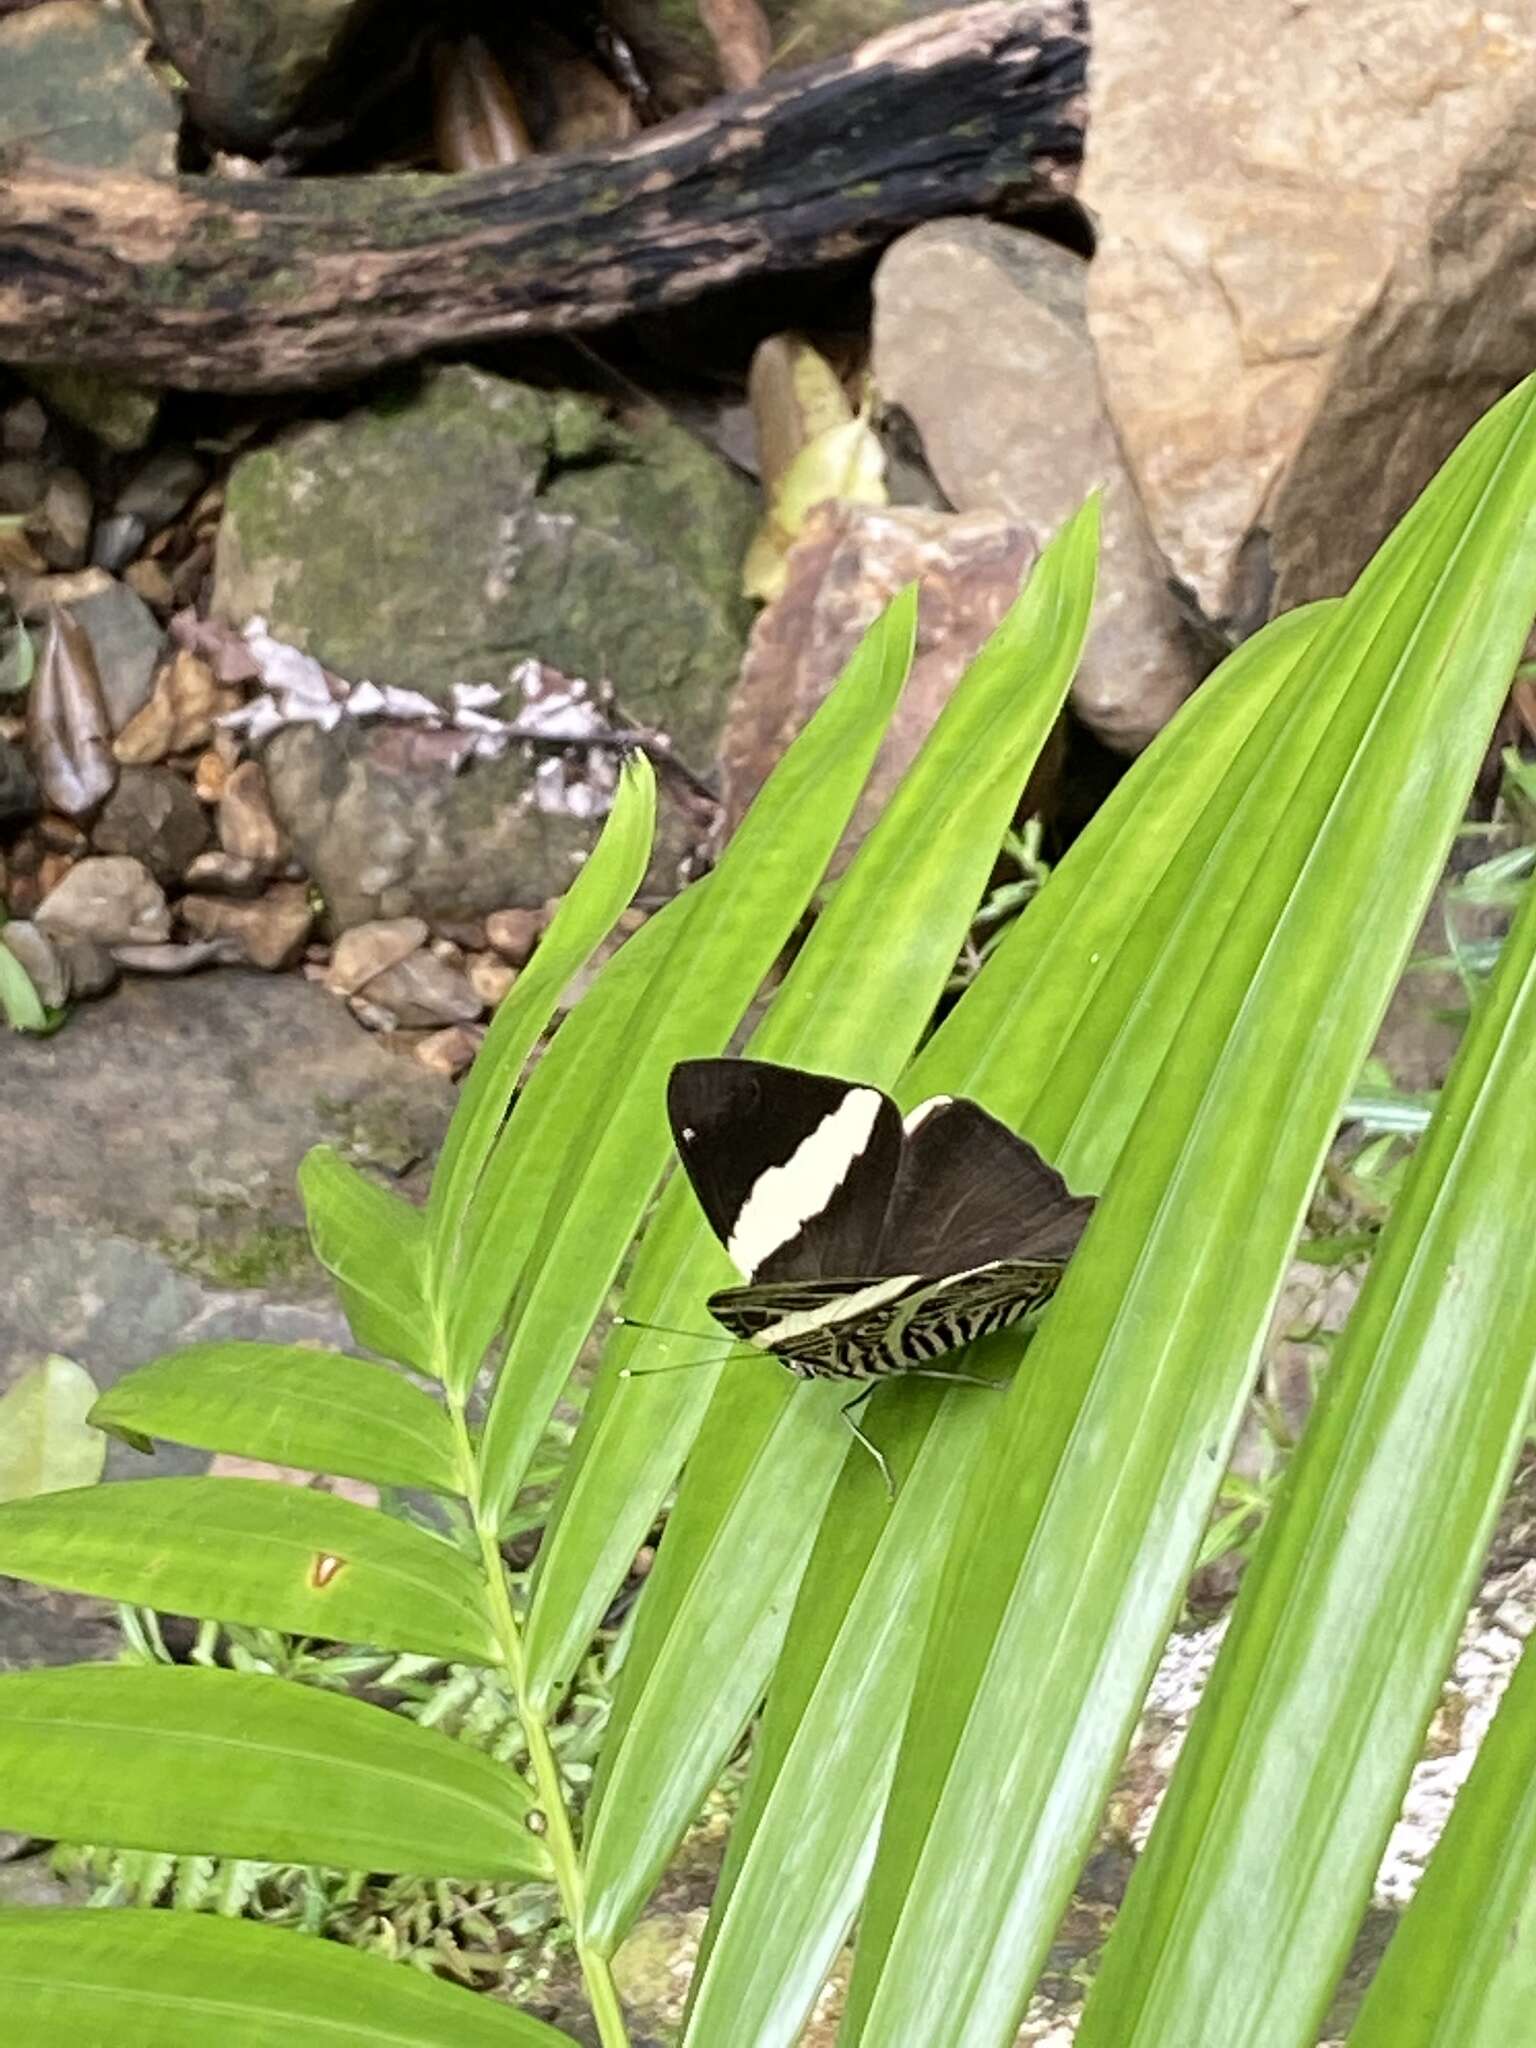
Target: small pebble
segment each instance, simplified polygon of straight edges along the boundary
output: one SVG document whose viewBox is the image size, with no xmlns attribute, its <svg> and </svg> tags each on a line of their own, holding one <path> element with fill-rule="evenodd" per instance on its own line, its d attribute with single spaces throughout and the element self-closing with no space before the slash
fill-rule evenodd
<svg viewBox="0 0 1536 2048">
<path fill-rule="evenodd" d="M 46 895 L 37 912 L 37 921 L 54 937 L 64 934 L 90 938 L 108 946 L 158 944 L 170 938 L 170 914 L 163 891 L 140 861 L 124 856 L 93 856 L 80 861 Z"/>
<path fill-rule="evenodd" d="M 459 969 L 437 959 L 429 950 L 418 950 L 368 981 L 366 996 L 392 1012 L 402 1026 L 427 1028 L 473 1022 L 481 1015 L 485 1004 Z"/>
<path fill-rule="evenodd" d="M 201 458 L 190 449 L 165 446 L 147 457 L 136 469 L 115 498 L 114 514 L 137 517 L 148 531 L 154 531 L 171 523 L 179 516 L 202 487 L 207 470 Z"/>
<path fill-rule="evenodd" d="M 368 921 L 341 933 L 332 950 L 327 984 L 339 995 L 353 995 L 363 990 L 380 974 L 416 952 L 426 941 L 428 927 L 418 917 Z"/>
<path fill-rule="evenodd" d="M 189 890 L 239 898 L 252 898 L 260 894 L 269 878 L 269 872 L 258 863 L 249 859 L 215 850 L 198 853 L 185 870 L 185 880 Z"/>
<path fill-rule="evenodd" d="M 197 758 L 193 774 L 193 787 L 200 800 L 207 804 L 216 804 L 226 788 L 230 772 L 230 765 L 216 749 L 210 747 Z"/>
<path fill-rule="evenodd" d="M 291 967 L 301 959 L 313 926 L 314 914 L 306 889 L 302 885 L 279 884 L 258 900 L 247 902 L 207 895 L 188 895 L 176 907 L 183 924 L 198 938 L 227 941 L 231 951 L 250 965 L 272 973 Z"/>
<path fill-rule="evenodd" d="M 143 558 L 130 562 L 123 572 L 124 580 L 153 610 L 162 615 L 169 614 L 174 606 L 174 594 L 169 576 L 157 561 Z"/>
<path fill-rule="evenodd" d="M 166 977 L 180 976 L 216 964 L 227 964 L 231 957 L 229 947 L 222 940 L 207 940 L 185 944 L 172 943 L 116 946 L 111 949 L 112 957 L 124 970 Z"/>
<path fill-rule="evenodd" d="M 42 450 L 48 434 L 49 422 L 45 409 L 35 396 L 27 396 L 12 403 L 0 415 L 0 446 L 8 454 L 19 456 L 36 456 Z"/>
<path fill-rule="evenodd" d="M 218 805 L 218 832 L 221 845 L 226 852 L 264 864 L 268 869 L 276 869 L 288 855 L 284 840 L 271 806 L 265 774 L 259 763 L 253 760 L 241 762 L 227 777 Z"/>
<path fill-rule="evenodd" d="M 90 562 L 114 574 L 125 570 L 142 548 L 147 530 L 142 520 L 130 514 L 114 513 L 100 521 L 95 530 L 90 549 Z M 161 571 L 159 579 L 168 595 L 171 586 Z M 138 588 L 130 573 L 125 579 L 133 587 Z M 140 590 L 138 594 L 150 600 L 147 592 Z"/>
<path fill-rule="evenodd" d="M 543 927 L 543 917 L 539 911 L 524 909 L 504 909 L 492 913 L 485 921 L 486 936 L 491 946 L 516 968 L 524 965 L 534 951 Z"/>
<path fill-rule="evenodd" d="M 45 559 L 55 570 L 75 570 L 85 565 L 88 550 L 94 509 L 91 491 L 84 477 L 73 469 L 64 468 L 54 471 L 48 482 L 41 507 L 44 529 L 40 542 Z"/>
<path fill-rule="evenodd" d="M 456 1079 L 472 1062 L 484 1038 L 484 1028 L 458 1025 L 432 1033 L 418 1042 L 414 1048 L 414 1058 L 427 1069 Z"/>
<path fill-rule="evenodd" d="M 466 972 L 471 985 L 489 1010 L 496 1008 L 516 981 L 518 970 L 493 951 L 470 956 L 466 966 Z"/>
</svg>

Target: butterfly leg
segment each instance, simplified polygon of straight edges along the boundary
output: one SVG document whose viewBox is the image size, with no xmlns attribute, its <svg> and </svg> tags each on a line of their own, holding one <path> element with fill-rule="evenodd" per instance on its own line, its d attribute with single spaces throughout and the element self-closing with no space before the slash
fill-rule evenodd
<svg viewBox="0 0 1536 2048">
<path fill-rule="evenodd" d="M 938 1368 L 906 1368 L 902 1369 L 898 1376 L 902 1379 L 920 1378 L 954 1384 L 963 1384 L 987 1388 L 996 1392 L 1006 1391 L 1007 1382 L 959 1372 L 946 1371 Z"/>
<path fill-rule="evenodd" d="M 841 1412 L 853 1436 L 875 1461 L 883 1478 L 889 1498 L 894 1502 L 896 1491 L 888 1460 L 855 1420 L 855 1412 L 869 1400 L 878 1383 L 872 1380 L 862 1388 L 860 1392 L 842 1406 Z"/>
</svg>

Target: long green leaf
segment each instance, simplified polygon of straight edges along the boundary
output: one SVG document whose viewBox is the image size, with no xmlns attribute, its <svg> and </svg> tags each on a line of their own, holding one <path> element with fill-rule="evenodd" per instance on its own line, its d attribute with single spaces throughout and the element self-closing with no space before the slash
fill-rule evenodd
<svg viewBox="0 0 1536 2048">
<path fill-rule="evenodd" d="M 652 916 L 604 962 L 591 987 L 564 1020 L 519 1091 L 494 1146 L 462 1232 L 454 1282 L 447 1305 L 449 1355 L 458 1360 L 482 1358 L 502 1326 L 524 1268 L 580 1150 L 570 1142 L 620 1071 L 641 1008 L 654 981 L 668 979 L 683 924 L 705 898 L 711 881 L 704 876 Z"/>
<path fill-rule="evenodd" d="M 562 992 L 611 930 L 639 886 L 651 854 L 656 804 L 654 771 L 642 755 L 626 760 L 612 810 L 601 836 L 511 992 L 499 1006 L 487 1038 L 467 1078 L 434 1175 L 428 1206 L 433 1283 L 439 1290 L 452 1286 L 463 1225 L 526 1059 L 552 1018 Z M 446 1319 L 446 1306 L 439 1301 L 439 1319 Z"/>
<path fill-rule="evenodd" d="M 531 1259 L 486 1427 L 482 1453 L 488 1512 L 498 1520 L 521 1483 L 541 1432 L 594 1323 L 671 1152 L 665 1108 L 665 1078 L 679 1058 L 721 1051 L 801 917 L 848 823 L 910 667 L 916 624 L 916 587 L 899 594 L 865 635 L 840 680 L 777 764 L 724 853 L 703 898 L 680 927 L 681 941 L 643 991 L 596 1118 L 591 1100 L 576 1103 L 564 1130 L 545 1130 L 544 1139 L 572 1163 Z"/>
<path fill-rule="evenodd" d="M 0 1675 L 0 1824 L 16 1832 L 192 1855 L 216 1855 L 468 1880 L 548 1878 L 551 1870 L 546 1848 L 527 1824 L 534 1797 L 515 1772 L 468 1745 L 358 1700 L 269 1676 L 169 1666 L 83 1666 Z"/>
<path fill-rule="evenodd" d="M 781 1643 L 793 1595 L 848 1442 L 836 1386 L 804 1388 L 765 1364 L 729 1376 L 711 1404 L 638 1615 L 595 1788 L 589 1843 L 588 1937 L 595 1945 L 615 1941 L 628 1925 L 762 1694 Z M 1044 554 L 1022 597 L 973 663 L 824 914 L 807 972 L 848 975 L 848 998 L 859 1007 L 843 1032 L 818 1003 L 810 1013 L 792 975 L 753 1049 L 793 1056 L 892 1081 L 940 991 L 1028 772 L 1058 713 L 1077 662 L 1092 603 L 1098 507 L 1091 502 Z M 901 974 L 870 983 L 850 974 L 850 935 L 876 918 Z"/>
<path fill-rule="evenodd" d="M 1387 1949 L 1349 2037 L 1349 2048 L 1510 2048 L 1528 2038 L 1536 2005 L 1536 1653 L 1527 1647 L 1412 1902 Z"/>
<path fill-rule="evenodd" d="M 864 1453 L 849 1453 L 805 1575 L 754 1748 L 753 1773 L 735 1825 L 694 1983 L 689 2039 L 707 2044 L 731 2018 L 759 2048 L 794 2042 L 847 1931 L 873 1850 L 922 1635 L 986 1409 L 960 1388 L 941 1400 L 902 1386 L 876 1398 L 867 1422 L 902 1481 L 894 1513 Z M 1045 1106 L 1065 1118 L 1058 1077 L 1079 1033 L 1089 1033 L 1114 1059 L 1116 1010 L 1136 981 L 1117 965 L 1140 946 L 1146 928 L 1167 932 L 1188 892 L 1189 848 L 1203 859 L 1217 815 L 1235 803 L 1239 756 L 1329 610 L 1321 605 L 1273 623 L 1230 657 L 1130 772 L 902 1082 L 901 1098 L 985 1092 L 997 1113 L 1029 1128 Z M 1081 1009 L 1056 995 L 1087 956 L 1094 980 Z M 1075 1177 L 1094 1160 L 1089 1145 L 1068 1143 Z M 1084 1133 L 1102 1159 L 1103 1132 Z M 967 1371 L 982 1370 L 980 1350 L 966 1360 Z"/>
<path fill-rule="evenodd" d="M 1309 2048 L 1331 1997 L 1435 1704 L 1536 1394 L 1536 929 L 1536 893 L 1530 896 L 1441 1096 L 1238 1599 L 1231 1629 L 1104 1958 L 1079 2036 L 1083 2048 L 1157 2048 L 1170 2039 L 1205 2048 L 1239 2039 L 1258 2048 Z"/>
<path fill-rule="evenodd" d="M 452 1494 L 462 1490 L 453 1431 L 444 1408 L 394 1370 L 348 1356 L 300 1347 L 233 1341 L 193 1346 L 141 1366 L 95 1403 L 90 1419 L 99 1428 L 150 1436 L 324 1473 Z"/>
<path fill-rule="evenodd" d="M 74 2042 L 82 2048 L 272 2048 L 273 2042 L 326 2043 L 328 2048 L 571 2048 L 571 2038 L 542 2023 L 430 1976 L 327 1941 L 247 1923 L 159 1911 L 0 1910 L 0 2004 L 17 2043 Z"/>
<path fill-rule="evenodd" d="M 708 1409 L 719 1373 L 708 1368 L 646 1380 L 624 1378 L 628 1369 L 698 1360 L 693 1341 L 627 1329 L 610 1337 L 598 1381 L 561 1486 L 537 1567 L 529 1629 L 530 1685 L 541 1708 L 557 1697 L 580 1661 L 595 1625 L 656 1516 Z M 937 922 L 926 887 L 907 916 L 897 892 L 920 862 L 931 815 L 913 827 L 918 845 L 909 846 L 883 823 L 861 849 L 750 1044 L 756 1057 L 821 1064 L 829 1070 L 890 1080 L 931 1014 L 935 974 L 947 975 L 954 953 L 942 959 L 954 906 L 939 879 Z M 702 1328 L 701 1301 L 734 1272 L 685 1185 L 675 1180 L 664 1193 L 626 1289 L 625 1312 L 639 1322 Z M 1060 536 L 996 638 L 999 660 L 1016 679 L 1036 656 L 1022 628 L 1036 624 L 1047 652 L 1071 637 L 1044 603 L 1059 581 L 1083 610 L 1090 604 L 1097 526 L 1090 508 Z M 963 800 L 964 791 L 945 791 L 942 804 Z M 1049 701 L 1043 678 L 1036 716 Z"/>
<path fill-rule="evenodd" d="M 252 1480 L 163 1478 L 51 1494 L 0 1506 L 0 1572 L 63 1588 L 180 1613 L 481 1663 L 497 1661 L 481 1580 L 471 1561 L 443 1538 L 327 1493 Z"/>
<path fill-rule="evenodd" d="M 868 2048 L 921 2039 L 937 2048 L 1007 2041 L 1083 1856 L 1200 1534 L 1307 1194 L 1432 886 L 1536 599 L 1529 510 L 1536 497 L 1532 391 L 1524 388 L 1474 431 L 1302 658 L 1309 684 L 1266 776 L 1252 783 L 1210 856 L 1203 908 L 1220 936 L 1082 1247 L 976 1470 L 921 1667 L 863 1919 L 845 2032 Z M 1258 837 L 1265 857 L 1251 866 L 1230 857 Z"/>
<path fill-rule="evenodd" d="M 361 1345 L 424 1373 L 436 1375 L 440 1363 L 429 1301 L 426 1219 L 419 1209 L 373 1182 L 328 1146 L 313 1147 L 299 1165 L 298 1184 L 316 1257 L 333 1277 L 353 1335 Z"/>
</svg>

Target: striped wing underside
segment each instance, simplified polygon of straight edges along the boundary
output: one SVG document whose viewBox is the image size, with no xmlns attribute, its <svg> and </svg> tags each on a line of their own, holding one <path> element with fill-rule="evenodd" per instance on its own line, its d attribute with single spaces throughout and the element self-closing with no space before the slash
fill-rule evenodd
<svg viewBox="0 0 1536 2048">
<path fill-rule="evenodd" d="M 1063 1269 L 1059 1261 L 1001 1260 L 936 1280 L 908 1274 L 875 1281 L 808 1281 L 749 1286 L 717 1292 L 708 1303 L 711 1313 L 734 1336 L 775 1357 L 800 1376 L 867 1380 L 930 1366 L 934 1360 L 1022 1319 L 1055 1291 Z"/>
</svg>

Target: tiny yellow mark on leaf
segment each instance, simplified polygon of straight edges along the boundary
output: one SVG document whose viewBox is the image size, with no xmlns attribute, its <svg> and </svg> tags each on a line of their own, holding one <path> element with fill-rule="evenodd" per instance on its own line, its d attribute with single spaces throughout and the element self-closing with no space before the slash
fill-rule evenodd
<svg viewBox="0 0 1536 2048">
<path fill-rule="evenodd" d="M 316 1559 L 311 1571 L 311 1583 L 318 1590 L 325 1588 L 339 1574 L 346 1560 L 330 1554 L 321 1554 Z"/>
</svg>

